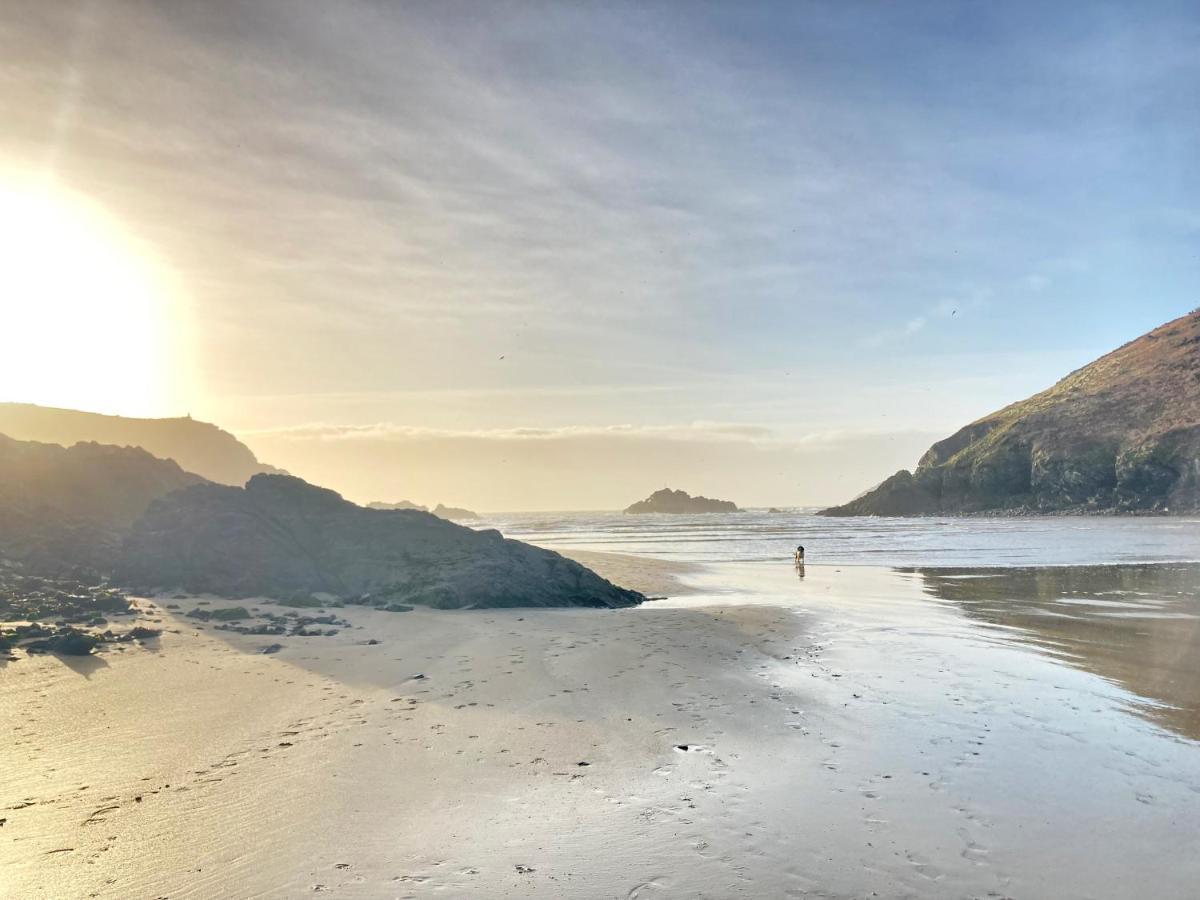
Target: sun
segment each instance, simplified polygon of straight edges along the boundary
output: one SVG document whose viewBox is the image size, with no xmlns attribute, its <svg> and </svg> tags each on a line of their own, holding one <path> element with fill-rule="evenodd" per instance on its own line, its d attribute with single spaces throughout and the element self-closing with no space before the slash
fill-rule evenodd
<svg viewBox="0 0 1200 900">
<path fill-rule="evenodd" d="M 155 416 L 178 414 L 184 401 L 183 322 L 179 293 L 168 270 L 99 206 L 46 180 L 0 176 L 0 399 L 126 415 Z"/>
</svg>

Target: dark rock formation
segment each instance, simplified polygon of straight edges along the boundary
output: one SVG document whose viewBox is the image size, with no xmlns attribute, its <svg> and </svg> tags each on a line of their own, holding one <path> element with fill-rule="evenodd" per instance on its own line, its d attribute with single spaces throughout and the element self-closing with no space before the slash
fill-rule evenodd
<svg viewBox="0 0 1200 900">
<path fill-rule="evenodd" d="M 938 515 L 986 512 L 1192 512 L 1200 509 L 1200 314 L 1198 310 L 1162 326 L 1064 378 L 1052 388 L 970 424 L 927 450 L 914 473 L 904 469 L 850 503 L 822 511 L 824 515 Z"/>
<path fill-rule="evenodd" d="M 340 495 L 289 476 L 257 475 L 243 489 L 207 483 L 176 492 L 156 502 L 132 529 L 123 551 L 116 580 L 143 589 L 180 588 L 193 593 L 210 592 L 231 597 L 290 597 L 305 591 L 378 605 L 417 604 L 444 608 L 536 606 L 628 607 L 645 599 L 636 592 L 620 589 L 578 564 L 552 552 L 503 538 L 495 531 L 475 531 L 419 511 L 366 509 L 344 500 Z"/>
<path fill-rule="evenodd" d="M 40 619 L 58 618 L 70 623 L 98 620 L 108 616 L 123 616 L 133 614 L 134 610 L 128 598 L 121 592 L 96 579 L 48 578 L 26 575 L 0 569 L 0 621 L 36 621 Z"/>
<path fill-rule="evenodd" d="M 65 625 L 50 637 L 30 642 L 22 647 L 29 653 L 52 653 L 71 656 L 89 656 L 102 641 L 95 635 Z"/>
<path fill-rule="evenodd" d="M 141 449 L 82 443 L 66 448 L 53 444 L 19 441 L 0 435 L 0 558 L 23 563 L 28 571 L 60 573 L 87 567 L 104 571 L 111 565 L 126 530 L 154 500 L 178 488 L 204 483 L 203 479 L 180 468 L 174 461 L 158 459 Z"/>
<path fill-rule="evenodd" d="M 407 500 L 401 500 L 396 502 L 387 502 L 375 501 L 367 504 L 367 508 L 382 510 L 392 510 L 409 509 L 423 511 L 428 511 L 427 507 L 412 502 Z"/>
<path fill-rule="evenodd" d="M 628 514 L 657 513 L 679 514 L 725 512 L 739 512 L 738 507 L 730 501 L 711 499 L 701 496 L 692 497 L 684 491 L 665 488 L 655 492 L 647 499 L 637 502 L 626 508 L 624 512 Z"/>
<path fill-rule="evenodd" d="M 29 404 L 0 403 L 0 433 L 18 440 L 43 442 L 69 446 L 81 442 L 140 447 L 156 457 L 175 460 L 182 469 L 220 483 L 243 485 L 253 474 L 281 471 L 258 461 L 252 451 L 232 435 L 211 424 L 185 418 L 147 419 L 105 415 L 74 410 L 41 407 Z"/>
<path fill-rule="evenodd" d="M 187 613 L 188 617 L 195 618 L 205 621 L 215 620 L 220 621 L 236 621 L 251 618 L 251 613 L 243 606 L 213 609 L 209 610 L 196 608 Z"/>
</svg>

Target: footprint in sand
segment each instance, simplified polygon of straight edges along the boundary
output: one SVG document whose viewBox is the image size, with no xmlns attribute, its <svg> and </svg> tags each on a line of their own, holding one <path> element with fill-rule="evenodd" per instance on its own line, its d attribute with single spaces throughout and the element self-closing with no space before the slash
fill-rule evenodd
<svg viewBox="0 0 1200 900">
<path fill-rule="evenodd" d="M 667 889 L 666 884 L 666 879 L 662 876 L 657 876 L 649 880 L 642 882 L 632 887 L 626 894 L 626 900 L 634 900 L 664 893 Z"/>
</svg>

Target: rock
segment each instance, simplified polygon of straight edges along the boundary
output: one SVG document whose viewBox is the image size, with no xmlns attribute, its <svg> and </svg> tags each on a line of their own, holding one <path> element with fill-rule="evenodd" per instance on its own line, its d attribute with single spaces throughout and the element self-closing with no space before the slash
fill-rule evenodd
<svg viewBox="0 0 1200 900">
<path fill-rule="evenodd" d="M 68 627 L 51 637 L 33 642 L 24 647 L 29 652 L 48 652 L 71 656 L 89 656 L 100 642 L 96 636 Z"/>
<path fill-rule="evenodd" d="M 1156 329 L 1067 376 L 1049 389 L 970 424 L 926 451 L 915 471 L 902 470 L 851 502 L 821 512 L 833 516 L 875 515 L 890 516 L 952 515 L 978 513 L 1131 512 L 1189 513 L 1200 510 L 1200 309 Z"/>
<path fill-rule="evenodd" d="M 322 600 L 309 594 L 303 593 L 299 593 L 289 598 L 275 601 L 280 605 L 295 608 L 319 608 L 325 605 Z"/>
<path fill-rule="evenodd" d="M 268 655 L 274 654 L 284 649 L 284 645 L 277 643 L 273 643 L 259 648 L 258 653 Z"/>
<path fill-rule="evenodd" d="M 369 510 L 346 501 L 338 495 L 290 476 L 257 475 L 243 489 L 204 483 L 159 499 L 134 526 L 123 548 L 115 580 L 145 591 L 177 586 L 191 593 L 209 592 L 229 597 L 291 597 L 302 592 L 323 593 L 358 603 L 364 594 L 375 606 L 422 605 L 442 608 L 544 606 L 625 607 L 642 602 L 641 594 L 614 586 L 586 568 L 551 551 L 506 539 L 494 530 L 473 530 L 416 510 Z"/>
<path fill-rule="evenodd" d="M 160 629 L 155 629 L 143 626 L 137 626 L 122 634 L 110 637 L 107 639 L 117 642 L 142 641 L 160 637 L 162 633 Z"/>
<path fill-rule="evenodd" d="M 279 624 L 260 624 L 236 629 L 238 632 L 253 635 L 281 635 L 287 633 L 286 626 Z"/>
<path fill-rule="evenodd" d="M 250 618 L 252 614 L 243 606 L 210 609 L 209 614 L 211 618 L 220 621 L 233 621 Z"/>
<path fill-rule="evenodd" d="M 662 513 L 673 514 L 712 513 L 739 512 L 738 506 L 730 501 L 710 499 L 702 496 L 693 497 L 683 491 L 665 488 L 651 494 L 646 500 L 636 502 L 623 511 L 628 514 Z"/>
</svg>

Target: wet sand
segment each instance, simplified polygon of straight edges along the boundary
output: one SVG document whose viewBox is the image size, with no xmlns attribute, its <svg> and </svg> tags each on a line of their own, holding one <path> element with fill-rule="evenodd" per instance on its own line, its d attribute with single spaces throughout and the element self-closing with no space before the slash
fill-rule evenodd
<svg viewBox="0 0 1200 900">
<path fill-rule="evenodd" d="M 659 598 L 693 593 L 695 589 L 685 580 L 705 570 L 701 564 L 665 560 L 620 553 L 586 550 L 571 548 L 559 548 L 558 552 L 588 567 L 613 583 L 641 592 L 648 597 Z"/>
<path fill-rule="evenodd" d="M 180 617 L 154 650 L 128 650 L 74 663 L 47 656 L 0 665 L 0 788 L 0 897 L 632 897 L 841 897 L 1186 898 L 1200 881 L 1200 746 L 1179 718 L 1151 715 L 1168 701 L 1120 675 L 1130 664 L 1085 664 L 1088 652 L 1154 654 L 1156 625 L 1165 601 L 1142 583 L 1117 616 L 1064 653 L 1024 622 L 987 620 L 984 606 L 1032 616 L 1034 603 L 1095 628 L 1097 606 L 1038 597 L 1005 601 L 981 571 L 940 584 L 938 574 L 810 567 L 803 581 L 785 567 L 745 565 L 680 574 L 693 592 L 633 610 L 338 612 L 357 626 L 332 637 L 278 639 L 286 648 L 267 657 L 254 650 L 277 639 L 222 633 Z M 1172 699 L 1178 710 L 1197 702 L 1200 664 L 1176 664 Z M 1196 620 L 1197 597 L 1183 593 L 1166 610 L 1185 628 Z M 961 585 L 973 580 L 993 593 L 987 601 Z"/>
</svg>

